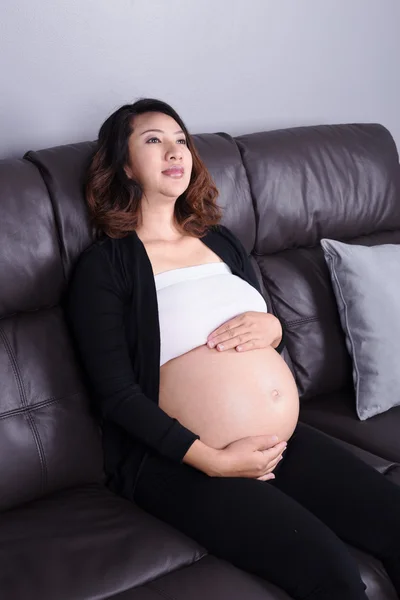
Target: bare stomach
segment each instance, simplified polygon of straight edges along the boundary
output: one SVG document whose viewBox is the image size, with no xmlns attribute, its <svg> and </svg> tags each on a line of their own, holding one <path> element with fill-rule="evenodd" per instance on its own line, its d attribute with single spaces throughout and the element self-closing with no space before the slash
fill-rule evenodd
<svg viewBox="0 0 400 600">
<path fill-rule="evenodd" d="M 297 388 L 291 372 L 284 360 L 272 347 L 252 350 L 241 353 L 233 349 L 220 352 L 203 345 L 164 364 L 160 370 L 160 387 L 159 404 L 163 410 L 190 430 L 199 435 L 202 442 L 214 448 L 221 448 L 238 439 L 249 436 L 262 435 L 277 435 L 280 440 L 289 440 L 297 424 L 299 413 L 299 400 Z"/>
</svg>

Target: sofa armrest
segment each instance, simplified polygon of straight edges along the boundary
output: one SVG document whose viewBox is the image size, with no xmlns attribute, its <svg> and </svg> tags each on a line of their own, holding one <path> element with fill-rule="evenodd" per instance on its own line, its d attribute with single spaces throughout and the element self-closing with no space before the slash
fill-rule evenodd
<svg viewBox="0 0 400 600">
<path fill-rule="evenodd" d="M 360 458 L 365 462 L 396 483 L 400 485 L 400 466 L 397 462 L 384 459 L 384 458 L 377 456 L 367 451 L 326 433 L 318 429 L 320 433 L 333 440 L 340 445 Z M 307 424 L 307 426 L 312 428 L 317 429 L 311 425 Z"/>
<path fill-rule="evenodd" d="M 390 470 L 399 466 L 396 462 L 387 460 L 381 457 L 375 455 L 367 451 L 342 440 L 335 438 L 331 438 L 333 439 L 353 453 L 380 472 L 380 473 L 385 474 L 389 472 Z"/>
</svg>

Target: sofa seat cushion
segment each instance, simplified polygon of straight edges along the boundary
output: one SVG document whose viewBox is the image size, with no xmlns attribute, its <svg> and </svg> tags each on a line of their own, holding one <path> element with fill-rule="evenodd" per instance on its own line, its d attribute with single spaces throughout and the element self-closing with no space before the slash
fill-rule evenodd
<svg viewBox="0 0 400 600">
<path fill-rule="evenodd" d="M 366 592 L 368 596 L 369 600 L 398 600 L 396 592 L 381 562 L 374 557 L 363 552 L 356 548 L 350 547 L 351 554 L 354 556 L 358 564 L 361 577 L 367 588 Z"/>
<path fill-rule="evenodd" d="M 365 421 L 360 421 L 356 415 L 354 390 L 348 390 L 319 396 L 304 402 L 301 408 L 300 419 L 305 422 L 331 435 L 386 459 L 392 461 L 400 462 L 400 407 L 395 407 L 384 413 L 373 417 Z"/>
<path fill-rule="evenodd" d="M 26 598 L 33 600 L 87 600 L 91 598 L 107 598 L 166 574 L 173 570 L 190 564 L 203 556 L 206 552 L 198 545 L 170 527 L 147 514 L 127 500 L 121 499 L 100 485 L 91 485 L 57 493 L 0 514 L 0 586 L 2 599 L 19 600 Z"/>
</svg>

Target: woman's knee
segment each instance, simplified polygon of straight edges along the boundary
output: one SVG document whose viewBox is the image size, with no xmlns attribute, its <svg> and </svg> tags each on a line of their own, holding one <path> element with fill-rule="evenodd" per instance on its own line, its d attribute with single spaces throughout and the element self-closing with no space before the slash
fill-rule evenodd
<svg viewBox="0 0 400 600">
<path fill-rule="evenodd" d="M 330 532 L 325 538 L 312 536 L 308 540 L 300 539 L 297 547 L 292 546 L 287 548 L 286 560 L 278 560 L 279 568 L 272 569 L 268 567 L 264 573 L 259 573 L 267 579 L 282 588 L 294 598 L 301 600 L 368 600 L 365 591 L 366 587 L 362 581 L 358 565 L 347 546 L 337 537 Z"/>
<path fill-rule="evenodd" d="M 294 597 L 304 600 L 355 600 L 368 600 L 365 591 L 366 587 L 361 578 L 358 564 L 344 543 L 338 540 L 335 546 L 315 548 L 313 554 L 304 548 L 305 561 L 306 565 L 302 574 L 302 579 L 299 583 Z"/>
</svg>

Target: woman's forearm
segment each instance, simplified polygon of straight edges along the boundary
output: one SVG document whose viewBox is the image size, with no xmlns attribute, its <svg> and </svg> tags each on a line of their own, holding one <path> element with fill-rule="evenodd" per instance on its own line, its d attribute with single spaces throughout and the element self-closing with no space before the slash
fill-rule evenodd
<svg viewBox="0 0 400 600">
<path fill-rule="evenodd" d="M 183 459 L 183 462 L 201 471 L 210 476 L 221 476 L 219 461 L 220 455 L 220 451 L 217 450 L 208 446 L 199 440 L 195 440 L 186 453 Z"/>
</svg>

